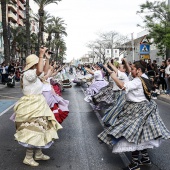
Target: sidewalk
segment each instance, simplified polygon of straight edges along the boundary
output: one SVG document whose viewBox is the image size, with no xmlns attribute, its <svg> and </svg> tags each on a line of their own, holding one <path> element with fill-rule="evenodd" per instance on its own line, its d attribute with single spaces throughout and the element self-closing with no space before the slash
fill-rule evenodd
<svg viewBox="0 0 170 170">
<path fill-rule="evenodd" d="M 2 89 L 6 87 L 7 85 L 0 84 L 0 89 Z"/>
<path fill-rule="evenodd" d="M 170 95 L 162 94 L 161 94 L 156 98 L 159 100 L 161 100 L 170 104 Z"/>
</svg>

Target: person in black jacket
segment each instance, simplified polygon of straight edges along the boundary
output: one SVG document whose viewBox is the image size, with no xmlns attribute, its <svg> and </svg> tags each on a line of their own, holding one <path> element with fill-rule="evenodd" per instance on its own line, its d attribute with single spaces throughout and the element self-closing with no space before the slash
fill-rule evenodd
<svg viewBox="0 0 170 170">
<path fill-rule="evenodd" d="M 14 74 L 15 72 L 14 64 L 15 63 L 11 62 L 8 68 L 8 73 L 10 73 Z"/>
<path fill-rule="evenodd" d="M 159 80 L 158 87 L 159 89 L 160 85 L 162 85 L 162 89 L 164 93 L 167 87 L 165 79 L 165 74 L 166 62 L 164 61 L 162 61 L 162 65 L 160 66 L 159 73 Z"/>
</svg>

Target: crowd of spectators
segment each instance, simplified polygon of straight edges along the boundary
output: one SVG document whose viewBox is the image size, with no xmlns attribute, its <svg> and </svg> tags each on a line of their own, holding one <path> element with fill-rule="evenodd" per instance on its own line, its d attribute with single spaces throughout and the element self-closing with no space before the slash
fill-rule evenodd
<svg viewBox="0 0 170 170">
<path fill-rule="evenodd" d="M 4 85 L 6 84 L 8 80 L 8 76 L 13 75 L 15 76 L 15 81 L 20 81 L 20 75 L 22 71 L 22 67 L 19 62 L 17 62 L 11 61 L 10 63 L 6 64 L 5 62 L 1 64 L 0 65 L 0 83 Z"/>
<path fill-rule="evenodd" d="M 150 58 L 148 61 L 146 73 L 150 79 L 151 79 L 153 84 L 152 95 L 152 96 L 155 100 L 159 94 L 165 94 L 170 95 L 170 58 L 166 60 L 163 60 L 161 65 L 159 66 L 156 61 L 156 60 L 151 61 Z"/>
<path fill-rule="evenodd" d="M 166 60 L 163 60 L 161 64 L 162 65 L 158 65 L 156 60 L 151 61 L 151 59 L 146 60 L 147 64 L 147 68 L 145 73 L 146 73 L 148 77 L 152 82 L 153 87 L 152 90 L 152 97 L 153 99 L 157 99 L 157 96 L 160 94 L 170 95 L 170 58 Z M 86 71 L 85 67 L 87 67 L 93 69 L 92 65 L 88 64 L 79 64 L 76 68 L 76 72 L 81 72 L 81 74 L 85 76 L 87 74 Z M 104 67 L 103 69 L 105 78 L 108 80 L 109 75 L 107 71 Z M 111 60 L 112 64 L 116 65 L 115 61 L 118 65 L 119 63 L 115 60 Z M 128 62 L 129 66 L 130 66 L 133 64 L 130 62 Z M 98 63 L 101 64 L 103 63 Z"/>
</svg>

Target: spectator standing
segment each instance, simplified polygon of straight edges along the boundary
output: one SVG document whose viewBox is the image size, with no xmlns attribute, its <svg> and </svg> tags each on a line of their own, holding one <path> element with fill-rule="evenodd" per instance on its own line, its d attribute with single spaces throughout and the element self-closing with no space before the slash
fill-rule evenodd
<svg viewBox="0 0 170 170">
<path fill-rule="evenodd" d="M 151 59 L 148 59 L 147 68 L 148 73 L 149 71 L 153 70 L 152 66 Z"/>
<path fill-rule="evenodd" d="M 8 76 L 5 64 L 3 62 L 2 67 L 2 74 L 1 72 L 2 76 L 2 84 L 4 84 L 5 85 L 7 77 Z"/>
<path fill-rule="evenodd" d="M 165 81 L 166 79 L 167 88 L 166 92 L 169 96 L 170 92 L 170 57 L 167 61 L 167 66 L 165 70 Z"/>
<path fill-rule="evenodd" d="M 164 91 L 168 88 L 167 87 L 165 79 L 165 74 L 166 62 L 164 61 L 162 61 L 162 65 L 160 66 L 159 73 L 159 80 L 158 87 L 159 89 L 161 84 L 162 86 L 162 92 L 166 92 Z"/>
</svg>

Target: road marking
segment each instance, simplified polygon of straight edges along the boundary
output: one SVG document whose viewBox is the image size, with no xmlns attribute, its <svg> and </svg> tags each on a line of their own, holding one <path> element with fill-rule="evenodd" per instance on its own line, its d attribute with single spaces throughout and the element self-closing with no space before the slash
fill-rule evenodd
<svg viewBox="0 0 170 170">
<path fill-rule="evenodd" d="M 119 153 L 119 155 L 121 158 L 125 166 L 128 166 L 130 162 L 130 161 L 126 155 L 125 153 Z M 99 121 L 103 128 L 104 128 L 104 123 L 102 122 L 102 118 L 97 110 L 94 110 L 91 103 L 89 103 L 96 115 Z M 85 95 L 85 92 L 83 88 L 81 86 L 81 89 L 84 95 Z"/>
<path fill-rule="evenodd" d="M 0 113 L 0 117 L 1 116 L 4 114 L 13 107 L 16 103 L 15 101 L 15 103 L 8 107 L 7 109 Z"/>
<path fill-rule="evenodd" d="M 11 92 L 13 93 L 10 92 L 10 94 L 19 94 L 22 92 Z M 0 93 L 1 94 L 9 94 L 9 93 Z"/>
<path fill-rule="evenodd" d="M 0 95 L 0 97 L 4 97 L 14 99 L 21 99 L 19 98 L 8 96 Z"/>
</svg>

